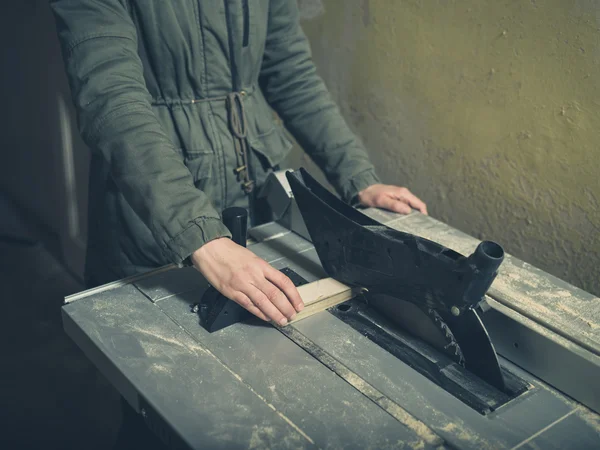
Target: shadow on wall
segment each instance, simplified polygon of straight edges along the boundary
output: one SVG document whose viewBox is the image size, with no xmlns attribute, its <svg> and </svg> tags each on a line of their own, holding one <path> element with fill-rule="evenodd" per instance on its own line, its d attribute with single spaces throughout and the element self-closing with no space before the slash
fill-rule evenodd
<svg viewBox="0 0 600 450">
<path fill-rule="evenodd" d="M 364 141 L 383 181 L 405 185 L 426 201 L 433 216 L 476 237 L 496 240 L 515 256 L 588 291 L 600 296 L 600 83 L 600 2 L 587 0 L 506 2 L 469 0 L 459 2 L 374 0 L 350 2 L 339 0 L 298 0 L 304 20 L 302 25 L 311 42 L 316 65 L 351 126 Z M 306 162 L 298 150 L 290 158 L 295 167 Z"/>
<path fill-rule="evenodd" d="M 84 262 L 86 222 L 88 151 L 78 135 L 70 94 L 65 75 L 53 17 L 47 0 L 11 1 L 0 16 L 0 28 L 4 37 L 2 41 L 0 81 L 3 91 L 2 133 L 3 162 L 0 166 L 0 193 L 19 207 L 25 216 L 37 224 L 50 248 L 57 248 L 62 260 L 74 274 L 81 276 Z M 0 234 L 12 233 L 4 222 L 0 222 Z"/>
</svg>

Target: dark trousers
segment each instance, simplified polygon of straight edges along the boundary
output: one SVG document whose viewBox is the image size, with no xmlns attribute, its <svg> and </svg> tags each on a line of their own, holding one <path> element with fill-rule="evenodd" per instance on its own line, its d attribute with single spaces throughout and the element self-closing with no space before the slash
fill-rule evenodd
<svg viewBox="0 0 600 450">
<path fill-rule="evenodd" d="M 122 421 L 113 450 L 129 450 L 133 449 L 156 450 L 167 450 L 167 446 L 162 443 L 158 437 L 154 435 L 144 422 L 143 417 L 139 414 L 129 405 L 125 399 L 121 398 Z"/>
</svg>

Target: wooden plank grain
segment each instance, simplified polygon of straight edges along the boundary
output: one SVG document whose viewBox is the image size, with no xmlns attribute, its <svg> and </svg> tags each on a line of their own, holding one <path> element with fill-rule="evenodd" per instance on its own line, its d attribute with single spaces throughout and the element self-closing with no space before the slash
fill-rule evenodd
<svg viewBox="0 0 600 450">
<path fill-rule="evenodd" d="M 344 302 L 363 292 L 360 288 L 352 288 L 332 278 L 324 278 L 298 287 L 299 293 L 304 302 L 305 306 L 303 310 L 297 314 L 295 318 L 287 324 L 294 323 L 311 316 L 326 309 Z"/>
</svg>

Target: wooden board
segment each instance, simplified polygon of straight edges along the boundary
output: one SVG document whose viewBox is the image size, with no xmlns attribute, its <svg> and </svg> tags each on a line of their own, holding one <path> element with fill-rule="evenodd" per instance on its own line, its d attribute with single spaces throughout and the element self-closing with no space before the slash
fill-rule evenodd
<svg viewBox="0 0 600 450">
<path fill-rule="evenodd" d="M 297 287 L 300 295 L 306 307 L 292 320 L 287 324 L 294 323 L 311 316 L 326 309 L 346 301 L 359 294 L 362 290 L 359 288 L 352 288 L 331 278 L 325 278 Z"/>
</svg>

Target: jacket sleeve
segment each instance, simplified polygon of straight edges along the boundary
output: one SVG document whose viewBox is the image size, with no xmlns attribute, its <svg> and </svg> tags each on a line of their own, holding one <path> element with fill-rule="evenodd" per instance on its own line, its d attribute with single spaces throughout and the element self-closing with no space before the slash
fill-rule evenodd
<svg viewBox="0 0 600 450">
<path fill-rule="evenodd" d="M 313 62 L 309 43 L 300 26 L 298 9 L 296 0 L 271 0 L 266 45 L 261 69 L 260 84 L 266 98 L 271 106 L 283 120 L 286 127 L 302 147 L 323 170 L 328 179 L 345 201 L 351 202 L 359 191 L 369 186 L 380 182 L 363 145 L 356 135 L 351 131 L 331 97 Z"/>
<path fill-rule="evenodd" d="M 152 110 L 151 98 L 144 81 L 142 63 L 137 52 L 137 31 L 126 8 L 120 0 L 52 0 L 51 5 L 55 18 L 68 78 L 76 108 L 79 129 L 85 142 L 93 152 L 100 152 L 109 164 L 112 177 L 131 207 L 147 225 L 168 260 L 178 264 L 206 242 L 216 238 L 230 235 L 207 196 L 194 186 L 192 175 L 180 159 Z"/>
</svg>

